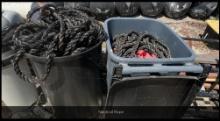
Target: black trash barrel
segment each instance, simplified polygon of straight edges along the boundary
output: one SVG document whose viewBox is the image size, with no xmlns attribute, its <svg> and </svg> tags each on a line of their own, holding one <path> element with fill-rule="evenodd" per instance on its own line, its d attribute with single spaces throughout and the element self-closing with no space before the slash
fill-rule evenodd
<svg viewBox="0 0 220 121">
<path fill-rule="evenodd" d="M 101 91 L 99 79 L 99 64 L 101 52 L 101 46 L 102 40 L 98 44 L 81 53 L 76 55 L 59 57 L 55 57 L 53 61 L 53 65 L 49 74 L 46 80 L 42 82 L 39 82 L 45 94 L 48 98 L 48 102 L 53 106 L 98 106 L 102 104 L 100 104 L 101 96 Z M 43 76 L 42 75 L 46 73 L 46 69 L 45 69 L 47 61 L 46 57 L 39 57 L 28 54 L 25 55 L 30 60 L 34 67 L 34 70 L 38 78 Z"/>
<path fill-rule="evenodd" d="M 101 43 L 105 40 L 106 36 L 100 23 L 94 19 L 89 17 L 86 13 L 77 8 L 73 9 L 58 8 L 54 6 L 49 5 L 39 9 L 43 12 L 40 17 L 45 18 L 37 22 L 27 22 L 16 29 L 13 38 L 15 43 L 14 46 L 19 49 L 16 56 L 13 61 L 14 66 L 18 68 L 14 69 L 20 77 L 27 81 L 39 84 L 43 91 L 45 96 L 47 97 L 48 105 L 53 106 L 61 106 L 65 107 L 76 106 L 99 106 L 102 102 L 102 92 L 100 84 L 100 78 L 99 67 L 101 56 Z M 18 61 L 19 63 L 20 58 L 25 58 L 29 59 L 36 76 L 32 77 L 26 76 L 19 68 Z M 54 109 L 57 115 L 59 115 L 60 110 Z M 69 115 L 63 112 L 62 111 L 62 117 Z M 51 11 L 52 14 L 48 14 L 48 10 Z"/>
</svg>

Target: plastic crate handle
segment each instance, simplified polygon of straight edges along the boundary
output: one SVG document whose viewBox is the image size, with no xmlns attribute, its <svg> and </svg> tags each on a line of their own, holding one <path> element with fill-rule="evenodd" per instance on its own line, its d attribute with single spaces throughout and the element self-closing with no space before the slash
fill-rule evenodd
<svg viewBox="0 0 220 121">
<path fill-rule="evenodd" d="M 181 66 L 167 66 L 159 64 L 155 64 L 152 66 L 140 66 L 142 67 L 135 66 L 131 66 L 127 64 L 121 64 L 123 68 L 122 73 L 124 75 L 128 74 L 143 73 L 161 73 L 178 72 L 185 72 L 198 73 L 202 73 L 203 71 L 203 69 L 201 65 L 191 65 L 193 64 L 186 65 L 188 64 Z"/>
</svg>

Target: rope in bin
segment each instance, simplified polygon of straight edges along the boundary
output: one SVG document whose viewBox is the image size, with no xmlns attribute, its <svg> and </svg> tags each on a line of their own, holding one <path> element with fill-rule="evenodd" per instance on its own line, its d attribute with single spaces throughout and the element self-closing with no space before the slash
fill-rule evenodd
<svg viewBox="0 0 220 121">
<path fill-rule="evenodd" d="M 145 32 L 141 32 L 139 33 L 134 31 L 130 31 L 132 32 L 126 33 L 118 34 L 114 36 L 112 45 L 113 49 L 113 52 L 117 55 L 121 57 L 130 58 L 138 57 L 138 53 L 141 51 L 143 51 L 147 52 L 152 55 L 154 55 L 151 57 L 164 58 L 171 58 L 170 50 L 169 49 L 164 42 Z"/>
<path fill-rule="evenodd" d="M 16 28 L 12 39 L 14 43 L 13 49 L 18 51 L 12 62 L 14 67 L 15 72 L 23 79 L 26 81 L 31 82 L 43 81 L 47 78 L 53 64 L 53 58 L 58 57 L 74 55 L 81 53 L 94 46 L 101 41 L 106 40 L 106 35 L 101 25 L 93 18 L 88 16 L 88 15 L 84 9 L 80 8 L 69 9 L 60 7 L 58 8 L 53 5 L 48 4 L 43 6 L 39 8 L 40 10 L 40 20 L 33 22 L 29 20 L 31 16 L 36 10 L 30 12 L 27 16 L 28 21 Z M 23 57 L 25 53 L 27 53 L 36 56 L 42 57 L 46 57 L 47 59 L 46 73 L 43 77 L 39 78 L 31 78 L 25 75 L 20 69 L 19 64 L 19 60 Z"/>
</svg>

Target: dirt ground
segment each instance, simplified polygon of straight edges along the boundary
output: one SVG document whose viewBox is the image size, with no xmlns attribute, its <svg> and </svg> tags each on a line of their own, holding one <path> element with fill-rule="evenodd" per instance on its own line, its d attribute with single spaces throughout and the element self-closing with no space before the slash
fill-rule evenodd
<svg viewBox="0 0 220 121">
<path fill-rule="evenodd" d="M 207 25 L 204 21 L 193 19 L 189 17 L 187 17 L 181 20 L 176 20 L 170 19 L 166 17 L 160 17 L 162 18 L 158 18 L 158 20 L 162 21 L 170 27 L 181 36 L 195 38 L 199 38 L 204 32 L 207 26 Z M 218 49 L 214 49 L 209 46 L 208 43 L 203 42 L 199 41 L 186 40 L 187 44 L 190 46 L 197 56 L 196 60 L 198 61 L 196 62 L 203 62 L 216 63 L 215 59 L 219 59 L 219 51 Z"/>
</svg>

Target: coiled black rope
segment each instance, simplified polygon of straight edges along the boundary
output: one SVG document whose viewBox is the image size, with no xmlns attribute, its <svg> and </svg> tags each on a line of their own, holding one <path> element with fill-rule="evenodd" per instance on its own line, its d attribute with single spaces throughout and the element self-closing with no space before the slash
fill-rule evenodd
<svg viewBox="0 0 220 121">
<path fill-rule="evenodd" d="M 170 58 L 171 56 L 169 48 L 166 45 L 166 44 L 161 41 L 157 39 L 153 36 L 145 32 L 146 33 L 140 33 L 132 31 L 129 33 L 125 33 L 119 34 L 114 36 L 112 45 L 114 53 L 119 56 L 121 57 L 130 58 L 137 57 L 136 52 L 139 50 L 144 50 L 149 53 L 154 54 L 159 58 Z"/>
<path fill-rule="evenodd" d="M 2 38 L 2 52 L 4 52 L 10 50 L 10 48 L 13 44 L 12 37 L 14 33 L 17 26 L 18 26 L 20 25 L 15 25 L 9 28 L 11 29 L 3 31 L 2 32 L 1 34 Z"/>
<path fill-rule="evenodd" d="M 13 60 L 14 69 L 17 74 L 24 80 L 29 82 L 44 81 L 48 76 L 50 72 L 51 68 L 53 64 L 53 58 L 56 57 L 75 55 L 87 50 L 88 49 L 105 40 L 106 36 L 102 27 L 95 19 L 88 16 L 86 12 L 85 12 L 80 9 L 75 8 L 70 9 L 62 8 L 56 8 L 55 6 L 48 4 L 50 5 L 45 5 L 40 8 L 40 19 L 36 21 L 32 22 L 29 18 L 27 23 L 20 25 L 15 31 L 13 37 L 14 49 L 19 50 Z M 32 78 L 28 77 L 20 70 L 18 62 L 23 57 L 25 53 L 33 55 L 47 58 L 46 73 L 43 77 L 37 78 L 36 77 Z M 29 13 L 28 17 L 29 17 L 34 13 Z"/>
</svg>

